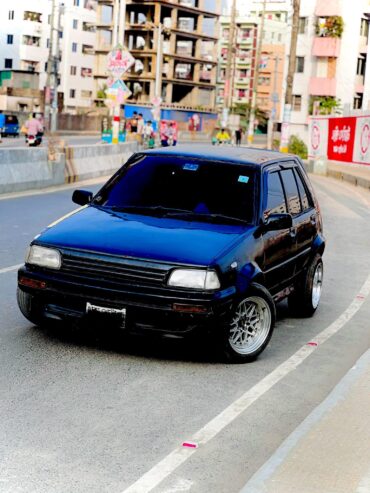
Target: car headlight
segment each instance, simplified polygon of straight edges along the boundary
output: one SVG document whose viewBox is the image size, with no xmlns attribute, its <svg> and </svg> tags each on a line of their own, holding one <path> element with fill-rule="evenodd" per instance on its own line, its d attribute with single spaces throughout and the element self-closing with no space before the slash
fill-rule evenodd
<svg viewBox="0 0 370 493">
<path fill-rule="evenodd" d="M 59 251 L 51 248 L 42 247 L 37 245 L 33 245 L 27 250 L 26 257 L 26 263 L 54 269 L 60 269 L 61 265 L 61 255 Z"/>
<path fill-rule="evenodd" d="M 177 269 L 172 272 L 168 281 L 168 285 L 171 286 L 207 290 L 212 290 L 220 288 L 220 284 L 219 279 L 215 271 L 210 271 L 194 269 Z"/>
</svg>

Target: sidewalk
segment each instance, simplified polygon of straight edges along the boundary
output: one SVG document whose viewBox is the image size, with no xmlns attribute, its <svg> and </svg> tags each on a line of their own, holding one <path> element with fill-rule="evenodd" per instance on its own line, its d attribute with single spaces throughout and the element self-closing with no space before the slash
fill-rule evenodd
<svg viewBox="0 0 370 493">
<path fill-rule="evenodd" d="M 370 190 L 370 165 L 352 164 L 351 163 L 345 164 L 337 162 L 328 161 L 327 170 L 327 176 L 333 177 L 340 180 L 345 181 L 354 185 L 363 187 Z"/>
<path fill-rule="evenodd" d="M 250 480 L 240 493 L 370 493 L 370 350 L 368 350 L 327 397 L 282 444 L 274 454 Z"/>
</svg>

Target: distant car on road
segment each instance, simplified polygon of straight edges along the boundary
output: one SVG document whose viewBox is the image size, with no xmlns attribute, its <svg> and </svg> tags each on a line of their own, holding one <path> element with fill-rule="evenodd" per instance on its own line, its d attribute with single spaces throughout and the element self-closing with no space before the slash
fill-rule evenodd
<svg viewBox="0 0 370 493">
<path fill-rule="evenodd" d="M 231 362 L 246 362 L 252 360 L 265 349 L 272 335 L 275 319 L 275 303 L 287 297 L 291 308 L 300 316 L 312 316 L 318 306 L 323 282 L 322 255 L 325 247 L 319 206 L 312 187 L 301 163 L 297 157 L 264 150 L 231 147 L 217 148 L 210 146 L 182 146 L 175 148 L 149 150 L 135 154 L 102 188 L 96 195 L 84 190 L 75 190 L 72 199 L 82 207 L 50 226 L 33 240 L 27 253 L 25 265 L 18 272 L 18 304 L 24 316 L 37 325 L 48 320 L 85 323 L 100 320 L 131 330 L 178 337 L 201 331 L 208 335 L 210 347 L 216 344 Z"/>
</svg>

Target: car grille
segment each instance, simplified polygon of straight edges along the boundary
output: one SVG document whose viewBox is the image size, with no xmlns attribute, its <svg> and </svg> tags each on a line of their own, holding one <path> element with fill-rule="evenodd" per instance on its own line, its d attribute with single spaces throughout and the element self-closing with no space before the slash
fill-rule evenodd
<svg viewBox="0 0 370 493">
<path fill-rule="evenodd" d="M 122 258 L 114 256 L 105 255 L 81 252 L 65 252 L 62 252 L 62 263 L 61 272 L 69 277 L 76 278 L 81 280 L 86 279 L 91 281 L 95 281 L 94 284 L 99 284 L 107 282 L 122 285 L 133 284 L 155 286 L 164 286 L 166 277 L 171 267 L 167 265 L 154 263 L 145 260 Z"/>
</svg>

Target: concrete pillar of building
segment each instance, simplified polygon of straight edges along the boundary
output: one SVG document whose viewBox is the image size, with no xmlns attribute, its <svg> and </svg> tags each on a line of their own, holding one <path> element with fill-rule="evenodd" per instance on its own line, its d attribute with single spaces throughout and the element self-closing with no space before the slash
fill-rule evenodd
<svg viewBox="0 0 370 493">
<path fill-rule="evenodd" d="M 155 4 L 154 18 L 154 22 L 157 26 L 161 21 L 161 5 L 158 3 Z"/>
<path fill-rule="evenodd" d="M 166 92 L 166 98 L 165 102 L 168 104 L 172 103 L 173 91 L 173 85 L 172 83 L 168 83 L 167 85 Z"/>
<path fill-rule="evenodd" d="M 194 67 L 193 76 L 193 81 L 195 82 L 199 82 L 200 80 L 200 72 L 201 64 L 199 63 L 195 63 Z"/>
<path fill-rule="evenodd" d="M 199 16 L 198 14 L 197 22 L 196 31 L 198 34 L 202 34 L 203 32 L 203 23 L 204 17 L 201 13 Z"/>
<path fill-rule="evenodd" d="M 175 29 L 176 27 L 177 29 L 178 19 L 178 10 L 175 8 L 173 8 L 171 12 L 171 27 Z"/>
</svg>

